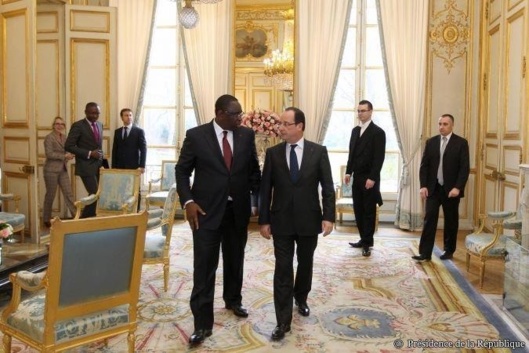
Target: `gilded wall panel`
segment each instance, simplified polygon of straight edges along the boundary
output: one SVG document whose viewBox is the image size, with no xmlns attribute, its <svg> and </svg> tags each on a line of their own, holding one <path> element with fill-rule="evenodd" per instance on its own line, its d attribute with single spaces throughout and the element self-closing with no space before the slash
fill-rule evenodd
<svg viewBox="0 0 529 353">
<path fill-rule="evenodd" d="M 488 94 L 487 99 L 487 110 L 485 125 L 485 133 L 487 138 L 496 138 L 498 131 L 498 117 L 500 113 L 500 82 L 501 64 L 499 55 L 487 55 L 489 62 L 489 66 L 487 69 L 488 73 L 486 81 L 486 86 Z M 489 49 L 488 53 L 499 53 L 501 50 L 501 36 L 500 27 L 496 25 L 489 33 Z"/>
<path fill-rule="evenodd" d="M 28 35 L 27 31 L 28 21 L 26 9 L 10 12 L 2 13 L 2 27 L 4 40 L 2 43 L 2 75 L 3 103 L 3 115 L 2 119 L 4 127 L 29 127 L 29 108 L 28 104 L 30 75 L 28 69 L 30 60 L 26 43 L 28 42 Z"/>
<path fill-rule="evenodd" d="M 504 146 L 503 151 L 503 166 L 502 170 L 507 174 L 514 175 L 517 179 L 519 176 L 519 166 L 521 162 L 522 151 L 522 147 L 518 145 L 514 146 Z"/>
<path fill-rule="evenodd" d="M 109 101 L 111 95 L 110 88 L 110 69 L 109 65 L 110 61 L 109 41 L 107 40 L 72 38 L 70 47 L 71 49 L 71 71 L 70 75 L 71 83 L 72 110 L 70 113 L 70 124 L 84 117 L 84 112 L 85 104 L 89 102 L 95 102 L 100 104 L 102 111 L 99 119 L 104 125 L 104 129 L 109 129 L 109 110 L 111 105 Z"/>
<path fill-rule="evenodd" d="M 70 15 L 70 30 L 73 32 L 80 32 L 103 33 L 110 33 L 110 13 L 106 12 L 86 11 L 80 11 L 72 10 Z"/>
<path fill-rule="evenodd" d="M 30 176 L 26 174 L 15 172 L 9 172 L 5 171 L 7 172 L 3 172 L 2 183 L 2 192 L 9 193 L 14 191 L 22 197 L 19 203 L 19 212 L 26 215 L 25 226 L 28 227 L 29 222 L 32 218 L 32 213 L 28 207 L 29 199 L 27 196 L 32 194 L 31 189 L 30 190 L 32 184 L 30 181 Z M 9 203 L 8 211 L 14 212 L 14 203 Z M 28 230 L 26 228 L 26 233 Z"/>
<path fill-rule="evenodd" d="M 37 19 L 36 23 L 37 33 L 59 33 L 59 13 L 56 11 L 43 11 L 37 13 Z"/>
<path fill-rule="evenodd" d="M 30 164 L 30 149 L 28 148 L 30 139 L 27 137 L 18 137 L 4 136 L 3 141 L 4 162 L 10 163 L 23 164 Z"/>
<path fill-rule="evenodd" d="M 36 45 L 37 59 L 36 86 L 35 86 L 37 98 L 36 103 L 36 114 L 37 125 L 39 129 L 50 129 L 52 119 L 57 116 L 61 116 L 61 110 L 60 106 L 61 98 L 61 81 L 60 76 L 61 72 L 60 67 L 61 62 L 60 53 L 60 45 L 58 40 L 38 40 Z"/>
<path fill-rule="evenodd" d="M 485 167 L 491 169 L 496 169 L 498 158 L 498 145 L 494 144 L 489 144 L 489 143 L 485 145 Z"/>
<path fill-rule="evenodd" d="M 494 22 L 500 18 L 502 10 L 503 0 L 488 0 L 487 3 L 488 13 L 488 17 L 489 25 L 493 24 Z"/>
</svg>

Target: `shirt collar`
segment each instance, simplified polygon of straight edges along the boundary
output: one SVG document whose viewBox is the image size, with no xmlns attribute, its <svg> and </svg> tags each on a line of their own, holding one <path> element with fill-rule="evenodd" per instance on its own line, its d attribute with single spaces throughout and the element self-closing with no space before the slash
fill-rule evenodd
<svg viewBox="0 0 529 353">
<path fill-rule="evenodd" d="M 213 124 L 216 136 L 218 136 L 222 135 L 223 131 L 227 131 L 229 136 L 230 132 L 230 130 L 226 130 L 221 127 L 217 124 L 215 120 L 213 120 Z"/>
</svg>

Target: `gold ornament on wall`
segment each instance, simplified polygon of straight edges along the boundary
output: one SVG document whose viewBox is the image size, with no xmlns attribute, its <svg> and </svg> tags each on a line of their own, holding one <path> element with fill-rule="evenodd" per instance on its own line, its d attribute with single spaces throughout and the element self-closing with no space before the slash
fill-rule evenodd
<svg viewBox="0 0 529 353">
<path fill-rule="evenodd" d="M 450 0 L 445 3 L 444 9 L 435 14 L 431 23 L 429 36 L 430 42 L 430 46 L 432 54 L 442 60 L 445 67 L 449 73 L 454 66 L 457 59 L 463 56 L 467 53 L 467 47 L 470 39 L 469 20 L 467 14 L 457 8 L 456 0 Z"/>
</svg>

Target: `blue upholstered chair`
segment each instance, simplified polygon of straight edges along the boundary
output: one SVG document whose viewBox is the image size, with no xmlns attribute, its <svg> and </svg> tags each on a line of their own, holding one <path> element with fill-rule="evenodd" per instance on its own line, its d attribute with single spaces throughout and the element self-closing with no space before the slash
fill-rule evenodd
<svg viewBox="0 0 529 353">
<path fill-rule="evenodd" d="M 19 212 L 19 203 L 21 199 L 19 195 L 9 194 L 0 194 L 0 200 L 2 203 L 2 212 L 0 212 L 0 222 L 4 222 L 10 224 L 13 228 L 14 233 L 20 233 L 21 237 L 21 241 L 24 242 L 25 234 L 24 235 L 25 223 L 25 215 L 20 213 Z M 11 201 L 14 203 L 13 212 L 8 212 L 10 206 L 9 202 Z"/>
<path fill-rule="evenodd" d="M 340 181 L 336 188 L 336 202 L 335 200 L 336 208 L 336 216 L 335 229 L 338 222 L 342 223 L 343 218 L 343 214 L 346 213 L 354 215 L 353 201 L 352 194 L 352 181 L 348 184 L 343 183 L 343 178 L 345 174 L 346 166 L 341 166 L 340 171 Z M 375 231 L 379 230 L 378 229 L 379 217 L 379 207 L 377 204 L 376 216 L 376 220 Z"/>
<path fill-rule="evenodd" d="M 49 253 L 49 266 L 46 272 L 34 274 L 26 271 L 10 274 L 10 280 L 13 285 L 13 294 L 9 304 L 0 317 L 0 329 L 4 335 L 3 342 L 4 352 L 11 352 L 11 342 L 13 337 L 40 351 L 51 352 L 60 351 L 76 347 L 124 333 L 128 334 L 128 352 L 133 353 L 135 346 L 135 332 L 137 325 L 137 310 L 147 219 L 147 213 L 63 221 L 56 218 L 51 229 L 51 239 Z M 35 293 L 22 300 L 21 290 Z"/>
<path fill-rule="evenodd" d="M 466 262 L 467 272 L 470 268 L 470 260 L 471 256 L 477 257 L 480 262 L 480 288 L 483 288 L 486 261 L 491 260 L 504 260 L 506 255 L 506 241 L 508 237 L 512 237 L 515 241 L 519 242 L 516 234 L 520 234 L 521 226 L 521 219 L 519 219 L 520 214 L 518 212 L 504 211 L 498 212 L 488 212 L 487 215 L 480 215 L 480 225 L 476 231 L 466 236 L 465 240 L 466 254 Z M 488 218 L 492 223 L 493 233 L 484 232 L 484 228 Z M 503 234 L 504 229 L 511 229 L 515 231 L 513 237 Z"/>
<path fill-rule="evenodd" d="M 75 219 L 79 219 L 84 207 L 96 202 L 96 216 L 106 216 L 133 213 L 137 211 L 137 207 L 141 172 L 136 169 L 109 169 L 101 168 L 97 193 L 83 198 L 75 202 L 77 209 Z"/>
<path fill-rule="evenodd" d="M 163 207 L 168 194 L 169 189 L 175 182 L 175 166 L 177 162 L 176 160 L 163 160 L 161 164 L 161 174 L 160 178 L 152 179 L 149 182 L 147 201 L 147 206 L 154 206 Z M 153 186 L 159 184 L 157 191 Z"/>
<path fill-rule="evenodd" d="M 170 263 L 170 245 L 175 213 L 178 206 L 178 199 L 176 191 L 176 184 L 174 183 L 170 188 L 166 197 L 163 209 L 155 209 L 149 210 L 149 216 L 144 254 L 144 264 L 162 264 L 164 275 L 164 291 L 168 290 L 169 273 Z"/>
</svg>

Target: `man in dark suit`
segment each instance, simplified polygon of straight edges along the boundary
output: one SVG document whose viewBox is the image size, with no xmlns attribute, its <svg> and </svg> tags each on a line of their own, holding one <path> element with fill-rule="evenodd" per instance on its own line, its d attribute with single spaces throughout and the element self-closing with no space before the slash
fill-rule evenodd
<svg viewBox="0 0 529 353">
<path fill-rule="evenodd" d="M 456 249 L 459 220 L 459 206 L 460 200 L 464 195 L 464 189 L 470 172 L 469 159 L 469 148 L 467 140 L 453 133 L 454 117 L 449 114 L 443 114 L 439 119 L 438 123 L 440 135 L 435 136 L 427 140 L 421 162 L 420 169 L 420 192 L 421 198 L 426 200 L 424 224 L 419 246 L 419 254 L 411 257 L 419 262 L 430 261 L 434 245 L 439 213 L 439 207 L 442 206 L 444 215 L 444 253 L 439 257 L 443 260 L 451 259 Z"/>
<path fill-rule="evenodd" d="M 65 151 L 75 154 L 75 174 L 80 177 L 88 193 L 93 194 L 97 193 L 99 177 L 99 170 L 102 165 L 104 155 L 102 149 L 103 127 L 102 123 L 98 121 L 100 113 L 100 108 L 96 102 L 91 102 L 86 104 L 85 109 L 85 118 L 74 123 L 72 125 L 65 143 Z M 84 207 L 81 218 L 91 217 L 95 216 L 96 203 Z"/>
<path fill-rule="evenodd" d="M 252 212 L 251 194 L 257 196 L 260 180 L 260 173 L 255 144 L 255 133 L 251 129 L 240 126 L 242 111 L 241 106 L 235 97 L 223 94 L 215 103 L 215 117 L 211 122 L 188 130 L 175 169 L 178 195 L 193 233 L 194 261 L 193 287 L 190 303 L 194 319 L 195 330 L 188 340 L 191 345 L 199 344 L 212 334 L 214 319 L 213 311 L 215 275 L 219 259 L 219 249 L 222 243 L 224 284 L 223 295 L 226 308 L 233 311 L 236 316 L 247 317 L 249 312 L 242 306 L 242 290 L 244 255 L 249 219 Z M 191 186 L 190 178 L 194 171 L 194 178 Z"/>
<path fill-rule="evenodd" d="M 352 130 L 349 147 L 349 153 L 344 182 L 348 185 L 353 176 L 352 188 L 353 206 L 360 238 L 358 242 L 348 243 L 355 248 L 362 248 L 362 256 L 371 256 L 371 248 L 374 243 L 374 234 L 376 226 L 376 207 L 382 205 L 382 199 L 380 189 L 380 175 L 385 157 L 385 149 L 386 139 L 385 132 L 371 120 L 373 109 L 372 102 L 365 100 L 359 102 L 357 113 L 361 124 Z"/>
<path fill-rule="evenodd" d="M 145 169 L 147 147 L 144 130 L 134 125 L 133 124 L 133 115 L 132 110 L 128 108 L 123 108 L 120 113 L 120 116 L 124 126 L 115 130 L 112 151 L 112 168 L 121 169 L 139 169 L 143 175 Z M 138 212 L 140 208 L 141 196 L 141 187 L 138 196 Z"/>
<path fill-rule="evenodd" d="M 269 148 L 266 153 L 260 193 L 259 225 L 261 235 L 268 240 L 273 235 L 274 252 L 276 261 L 274 275 L 274 301 L 277 324 L 271 335 L 273 340 L 281 340 L 291 328 L 293 299 L 298 307 L 298 312 L 303 316 L 309 316 L 310 310 L 307 304 L 307 298 L 311 289 L 313 268 L 313 255 L 317 245 L 318 234 L 323 232 L 323 237 L 331 233 L 335 219 L 335 196 L 331 168 L 326 147 L 304 139 L 305 115 L 299 108 L 289 107 L 280 117 L 280 135 L 285 142 Z M 294 283 L 293 258 L 296 245 L 298 266 Z M 319 186 L 321 186 L 323 212 L 320 205 Z"/>
</svg>

